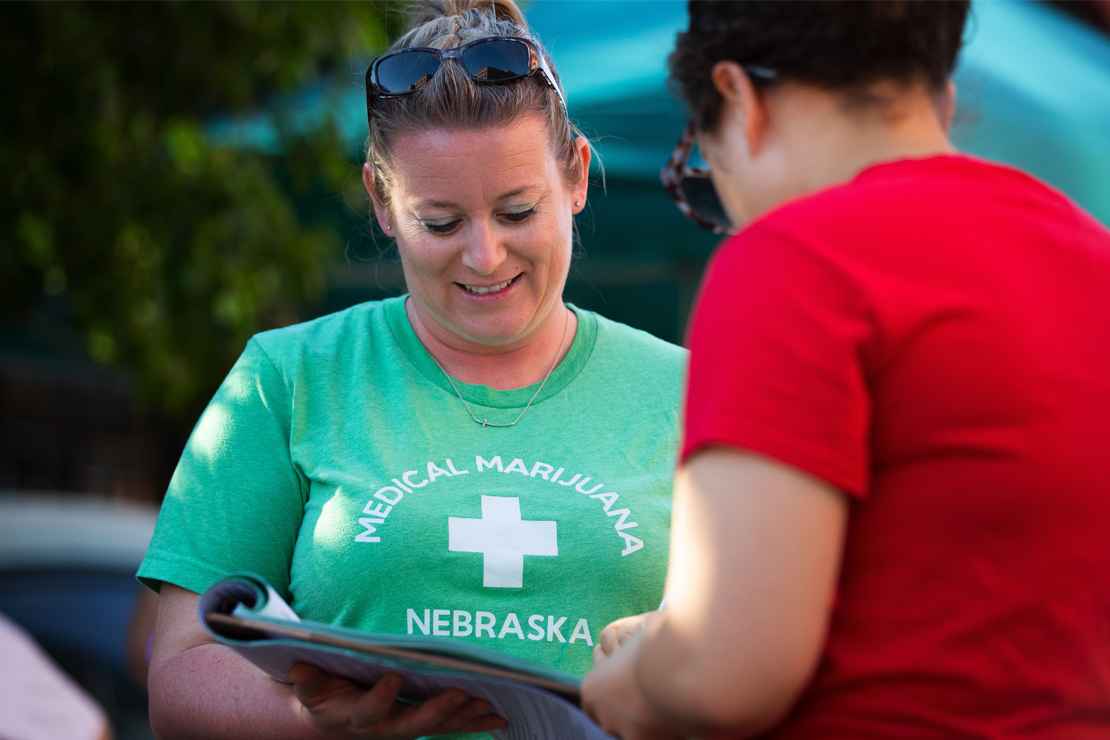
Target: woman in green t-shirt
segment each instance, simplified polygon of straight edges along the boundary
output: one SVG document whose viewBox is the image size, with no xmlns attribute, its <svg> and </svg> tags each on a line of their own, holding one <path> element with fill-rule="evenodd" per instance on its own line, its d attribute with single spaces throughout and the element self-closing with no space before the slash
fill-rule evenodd
<svg viewBox="0 0 1110 740">
<path fill-rule="evenodd" d="M 244 738 L 396 737 L 498 729 L 505 723 L 487 703 L 451 690 L 412 708 L 396 704 L 400 683 L 384 678 L 368 690 L 306 667 L 293 670 L 291 687 L 272 681 L 235 653 L 211 641 L 196 619 L 197 594 L 228 573 L 248 570 L 267 578 L 303 618 L 352 628 L 467 640 L 579 676 L 587 672 L 600 628 L 614 619 L 654 608 L 662 596 L 684 351 L 562 301 L 572 252 L 573 218 L 586 204 L 590 148 L 568 117 L 557 75 L 512 1 L 462 0 L 427 14 L 367 72 L 367 99 L 370 136 L 363 178 L 378 224 L 396 242 L 409 293 L 253 337 L 196 426 L 174 475 L 139 578 L 161 593 L 149 678 L 152 722 L 160 737 Z"/>
</svg>

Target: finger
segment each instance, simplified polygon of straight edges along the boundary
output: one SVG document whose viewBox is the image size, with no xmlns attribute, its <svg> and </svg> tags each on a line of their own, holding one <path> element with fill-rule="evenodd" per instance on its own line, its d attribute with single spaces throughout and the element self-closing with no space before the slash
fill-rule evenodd
<svg viewBox="0 0 1110 740">
<path fill-rule="evenodd" d="M 323 680 L 327 674 L 313 666 L 306 663 L 297 663 L 288 671 L 288 679 L 293 685 L 311 693 L 315 691 L 319 682 Z"/>
<path fill-rule="evenodd" d="M 596 710 L 594 699 L 595 688 L 599 680 L 596 672 L 591 672 L 584 678 L 582 683 L 580 704 L 581 708 L 591 719 L 600 724 L 600 719 Z"/>
<path fill-rule="evenodd" d="M 466 705 L 469 699 L 468 695 L 460 689 L 449 689 L 418 705 L 405 708 L 396 713 L 386 722 L 380 723 L 375 729 L 384 734 L 404 736 L 424 735 L 435 732 L 439 727 L 447 722 L 461 709 Z"/>
<path fill-rule="evenodd" d="M 481 716 L 496 714 L 495 709 L 489 701 L 483 699 L 471 698 L 462 708 L 455 712 L 451 719 L 452 722 L 465 722 Z"/>
<path fill-rule="evenodd" d="M 472 700 L 457 713 L 446 723 L 437 728 L 436 733 L 473 733 L 500 729 L 504 729 L 508 724 L 507 719 L 496 713 L 493 707 L 487 702 L 483 700 Z"/>
<path fill-rule="evenodd" d="M 609 624 L 600 634 L 598 644 L 595 649 L 595 660 L 596 658 L 596 653 L 599 649 L 603 655 L 610 655 L 619 645 L 619 633 L 620 629 L 614 624 Z"/>
<path fill-rule="evenodd" d="M 322 704 L 339 696 L 353 693 L 356 687 L 351 682 L 334 675 L 327 673 L 307 664 L 296 664 L 289 674 L 289 678 L 293 683 L 293 692 L 303 705 L 312 712 Z"/>
<path fill-rule="evenodd" d="M 304 662 L 298 662 L 291 667 L 288 673 L 288 680 L 291 682 L 301 682 L 309 679 L 313 674 L 321 672 L 316 667 Z"/>
<path fill-rule="evenodd" d="M 477 723 L 498 723 L 493 728 L 503 727 L 506 723 L 503 717 L 496 714 L 494 707 L 487 701 L 480 699 L 472 699 L 444 723 L 437 731 L 442 732 L 478 732 L 472 727 Z"/>
<path fill-rule="evenodd" d="M 473 720 L 463 726 L 449 731 L 451 732 L 470 733 L 487 732 L 504 729 L 508 726 L 508 721 L 504 718 L 498 715 L 486 715 Z"/>
<path fill-rule="evenodd" d="M 389 719 L 392 713 L 397 712 L 397 697 L 404 684 L 403 677 L 393 673 L 382 674 L 371 688 L 358 697 L 351 707 L 349 725 L 351 729 L 357 732 L 363 732 Z"/>
</svg>

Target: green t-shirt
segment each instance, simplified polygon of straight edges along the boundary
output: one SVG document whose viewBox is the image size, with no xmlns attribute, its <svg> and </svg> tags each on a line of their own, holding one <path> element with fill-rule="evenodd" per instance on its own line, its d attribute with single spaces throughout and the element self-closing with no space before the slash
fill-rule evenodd
<svg viewBox="0 0 1110 740">
<path fill-rule="evenodd" d="M 685 353 L 682 349 L 579 308 L 574 343 L 520 422 L 510 429 L 484 428 L 474 422 L 410 326 L 401 297 L 360 305 L 324 318 L 254 336 L 196 425 L 171 482 L 139 578 L 155 588 L 162 580 L 199 593 L 230 572 L 251 571 L 266 577 L 303 618 L 371 631 L 457 637 L 580 676 L 588 670 L 599 631 L 613 619 L 658 607 L 666 568 L 671 489 Z M 537 386 L 504 391 L 456 382 L 475 413 L 501 423 L 515 419 Z"/>
</svg>

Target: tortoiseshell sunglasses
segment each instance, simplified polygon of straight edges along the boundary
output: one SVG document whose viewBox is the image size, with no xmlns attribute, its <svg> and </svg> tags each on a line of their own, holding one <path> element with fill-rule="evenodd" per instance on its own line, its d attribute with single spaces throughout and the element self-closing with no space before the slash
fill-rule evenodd
<svg viewBox="0 0 1110 740">
<path fill-rule="evenodd" d="M 696 123 L 691 120 L 675 148 L 669 160 L 660 173 L 661 182 L 683 214 L 699 225 L 718 234 L 727 234 L 734 232 L 734 227 L 710 178 L 708 168 L 692 167 L 688 164 L 691 152 L 696 141 Z M 774 70 L 752 65 L 742 65 L 751 77 L 761 82 L 768 82 L 776 79 L 777 75 Z"/>
</svg>

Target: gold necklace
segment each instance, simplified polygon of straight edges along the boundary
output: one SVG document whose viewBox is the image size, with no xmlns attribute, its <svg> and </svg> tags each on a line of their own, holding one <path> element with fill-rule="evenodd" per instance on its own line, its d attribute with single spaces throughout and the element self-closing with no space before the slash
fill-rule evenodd
<svg viewBox="0 0 1110 740">
<path fill-rule="evenodd" d="M 527 412 L 543 389 L 558 363 L 561 354 L 569 323 L 569 309 L 564 308 L 566 312 L 563 329 L 556 353 L 550 367 L 538 387 L 519 414 L 510 423 L 498 423 L 490 422 L 487 417 L 480 418 L 476 416 L 450 376 L 439 363 L 430 351 L 428 353 L 434 363 L 440 370 L 461 402 L 470 419 L 484 428 L 510 428 L 516 425 Z"/>
</svg>

